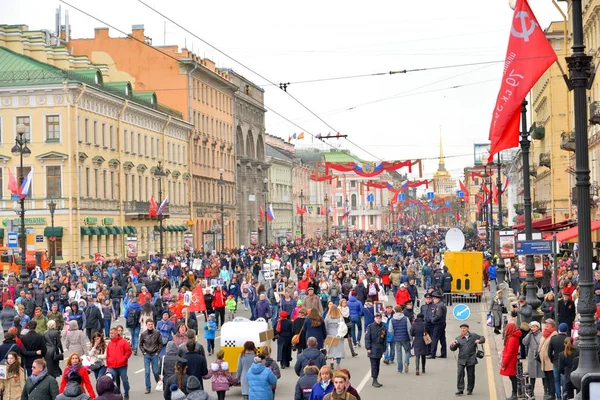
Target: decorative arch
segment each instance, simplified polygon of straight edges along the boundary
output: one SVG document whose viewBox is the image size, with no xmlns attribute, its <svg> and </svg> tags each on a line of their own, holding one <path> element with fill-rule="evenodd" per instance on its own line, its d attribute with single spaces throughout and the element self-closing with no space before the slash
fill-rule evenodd
<svg viewBox="0 0 600 400">
<path fill-rule="evenodd" d="M 246 154 L 245 151 L 245 145 L 244 141 L 243 134 L 241 127 L 238 125 L 236 129 L 236 144 L 237 148 L 236 151 L 236 155 L 242 156 Z"/>
<path fill-rule="evenodd" d="M 257 139 L 256 152 L 256 158 L 260 161 L 265 161 L 265 147 L 263 137 L 263 135 L 259 134 Z"/>
<path fill-rule="evenodd" d="M 256 158 L 255 146 L 254 142 L 254 138 L 253 134 L 251 130 L 248 130 L 246 141 L 246 153 L 245 153 L 247 157 L 252 159 Z"/>
</svg>

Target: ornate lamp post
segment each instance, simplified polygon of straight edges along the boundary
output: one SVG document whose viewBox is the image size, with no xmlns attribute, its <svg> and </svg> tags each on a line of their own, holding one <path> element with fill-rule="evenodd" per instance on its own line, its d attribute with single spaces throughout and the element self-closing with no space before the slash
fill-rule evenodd
<svg viewBox="0 0 600 400">
<path fill-rule="evenodd" d="M 52 270 L 56 269 L 56 238 L 54 235 L 54 216 L 57 204 L 52 199 L 48 204 L 48 206 L 51 218 L 51 226 L 53 235 L 49 238 L 52 242 Z"/>
<path fill-rule="evenodd" d="M 328 203 L 329 199 L 327 194 L 326 192 L 324 200 L 325 202 L 325 208 L 326 226 L 326 233 L 325 238 L 328 239 L 329 233 L 329 218 Z"/>
<path fill-rule="evenodd" d="M 21 188 L 25 179 L 23 173 L 23 158 L 27 158 L 31 155 L 31 151 L 27 145 L 27 140 L 24 135 L 26 131 L 26 127 L 23 123 L 16 126 L 16 133 L 15 144 L 11 150 L 12 155 L 16 157 L 19 156 L 20 163 L 19 182 Z M 25 221 L 25 201 L 24 196 L 20 196 L 20 233 L 19 237 L 20 241 L 22 263 L 20 277 L 21 282 L 25 285 L 28 283 L 29 277 L 26 264 L 26 244 Z"/>
<path fill-rule="evenodd" d="M 162 163 L 160 160 L 154 174 L 158 179 L 159 190 L 158 194 L 159 200 L 159 204 L 161 204 L 163 199 L 162 198 L 162 178 L 167 175 L 162 168 Z M 159 223 L 160 253 L 161 257 L 164 257 L 163 226 L 163 213 L 159 209 L 158 217 Z"/>
<path fill-rule="evenodd" d="M 224 169 L 220 167 L 219 171 L 220 177 L 218 181 L 218 185 L 220 188 L 220 203 L 221 225 L 221 251 L 224 252 L 225 250 L 225 246 L 224 227 L 225 229 L 224 220 L 224 187 L 225 183 L 223 177 Z"/>
<path fill-rule="evenodd" d="M 349 238 L 349 213 L 346 217 L 346 237 Z M 349 201 L 347 197 L 346 196 L 345 202 L 346 212 L 350 211 L 349 210 Z"/>
<path fill-rule="evenodd" d="M 263 184 L 264 205 L 264 211 L 266 214 L 267 210 L 267 202 L 269 190 L 268 189 L 268 179 L 264 177 Z M 265 214 L 265 247 L 269 246 L 268 245 L 268 219 Z"/>
<path fill-rule="evenodd" d="M 304 213 L 303 212 L 300 214 L 301 232 L 301 242 L 303 242 L 304 238 L 303 224 L 304 216 L 303 218 Z M 299 196 L 301 204 L 301 210 L 304 211 L 303 198 L 304 200 L 303 189 L 301 189 L 300 196 Z"/>
</svg>

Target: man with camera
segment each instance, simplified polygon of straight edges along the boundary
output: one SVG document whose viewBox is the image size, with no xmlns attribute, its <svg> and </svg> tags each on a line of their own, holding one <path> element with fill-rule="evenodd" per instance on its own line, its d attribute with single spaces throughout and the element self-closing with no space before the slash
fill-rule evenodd
<svg viewBox="0 0 600 400">
<path fill-rule="evenodd" d="M 468 324 L 464 323 L 460 325 L 461 332 L 460 336 L 456 337 L 450 344 L 450 350 L 453 351 L 459 350 L 457 362 L 458 366 L 457 379 L 457 390 L 456 395 L 464 395 L 464 389 L 465 367 L 467 372 L 467 395 L 472 395 L 475 383 L 475 365 L 478 363 L 477 358 L 483 358 L 483 351 L 478 353 L 477 346 L 485 342 L 485 337 L 470 332 Z"/>
</svg>

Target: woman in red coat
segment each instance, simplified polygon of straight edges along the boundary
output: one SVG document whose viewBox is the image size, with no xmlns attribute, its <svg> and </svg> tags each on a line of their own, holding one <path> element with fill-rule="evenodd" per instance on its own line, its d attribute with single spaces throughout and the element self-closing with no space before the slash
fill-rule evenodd
<svg viewBox="0 0 600 400">
<path fill-rule="evenodd" d="M 502 357 L 500 375 L 509 377 L 512 385 L 512 396 L 506 400 L 517 400 L 517 382 L 516 373 L 520 343 L 520 340 L 522 333 L 512 321 L 505 326 L 504 347 Z"/>
<path fill-rule="evenodd" d="M 67 384 L 68 378 L 67 380 L 68 375 L 72 372 L 77 372 L 81 377 L 81 385 L 83 392 L 87 394 L 91 399 L 95 399 L 96 396 L 92 385 L 89 376 L 87 369 L 82 365 L 82 361 L 80 357 L 77 353 L 72 353 L 66 361 L 66 367 L 63 372 L 61 383 L 59 389 L 59 393 L 63 393 Z"/>
</svg>

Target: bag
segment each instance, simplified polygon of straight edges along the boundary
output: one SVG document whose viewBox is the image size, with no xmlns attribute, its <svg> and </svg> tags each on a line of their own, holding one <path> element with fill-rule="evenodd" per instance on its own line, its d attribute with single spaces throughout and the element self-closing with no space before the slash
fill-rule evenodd
<svg viewBox="0 0 600 400">
<path fill-rule="evenodd" d="M 303 327 L 302 327 L 299 333 L 293 336 L 291 340 L 291 344 L 295 346 L 300 342 L 301 335 L 303 330 Z"/>
<path fill-rule="evenodd" d="M 348 328 L 346 324 L 344 323 L 340 323 L 338 327 L 337 337 L 340 338 L 344 338 L 348 333 Z"/>
<path fill-rule="evenodd" d="M 92 371 L 96 371 L 99 370 L 104 366 L 102 362 L 100 361 L 96 361 L 90 366 L 90 370 Z"/>
<path fill-rule="evenodd" d="M 534 357 L 535 361 L 539 362 L 540 363 L 541 363 L 541 359 L 540 356 L 539 351 L 536 350 L 535 353 Z"/>
<path fill-rule="evenodd" d="M 522 321 L 520 324 L 519 328 L 522 330 L 527 331 L 531 330 L 530 329 L 529 323 L 527 322 Z"/>
<path fill-rule="evenodd" d="M 159 380 L 156 385 L 155 390 L 158 391 L 163 391 L 163 386 L 164 360 L 165 356 L 163 356 L 161 363 L 160 377 Z"/>
<path fill-rule="evenodd" d="M 493 327 L 494 323 L 494 318 L 492 314 L 490 313 L 488 313 L 486 317 L 486 325 L 489 327 Z"/>
<path fill-rule="evenodd" d="M 377 290 L 374 283 L 371 283 L 369 286 L 368 294 L 369 296 L 373 296 L 377 294 Z"/>
<path fill-rule="evenodd" d="M 430 345 L 432 342 L 432 340 L 430 336 L 427 332 L 425 332 L 423 338 L 426 345 Z"/>
<path fill-rule="evenodd" d="M 481 349 L 476 351 L 476 358 L 481 359 L 483 359 L 485 356 L 483 345 L 479 345 L 481 346 Z"/>
<path fill-rule="evenodd" d="M 139 308 L 134 310 L 130 310 L 126 320 L 126 327 L 129 328 L 135 328 L 139 323 L 139 319 L 141 312 Z"/>
<path fill-rule="evenodd" d="M 53 358 L 55 361 L 59 361 L 64 360 L 64 353 L 59 353 L 58 351 L 54 354 Z"/>
</svg>

